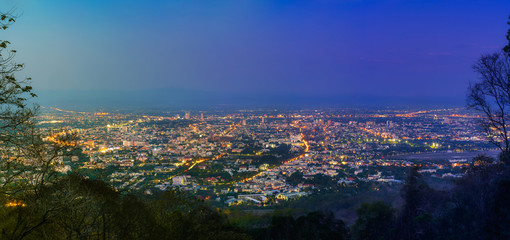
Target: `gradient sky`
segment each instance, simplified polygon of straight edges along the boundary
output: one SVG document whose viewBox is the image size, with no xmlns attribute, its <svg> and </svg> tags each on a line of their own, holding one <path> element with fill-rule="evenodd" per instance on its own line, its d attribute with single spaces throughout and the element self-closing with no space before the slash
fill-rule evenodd
<svg viewBox="0 0 510 240">
<path fill-rule="evenodd" d="M 320 96 L 460 97 L 464 96 L 469 82 L 477 79 L 471 67 L 481 54 L 497 51 L 504 46 L 510 5 L 509 0 L 316 0 L 298 1 L 276 0 L 172 0 L 162 1 L 98 0 L 80 1 L 58 0 L 0 0 L 8 4 L 2 4 L 2 10 L 14 8 L 22 15 L 8 31 L 2 33 L 2 39 L 10 40 L 18 51 L 17 60 L 27 65 L 22 75 L 31 75 L 36 90 L 74 91 L 83 90 L 150 91 L 154 89 L 177 89 L 214 92 L 225 94 L 240 93 L 249 95 L 282 93 L 286 94 Z"/>
</svg>

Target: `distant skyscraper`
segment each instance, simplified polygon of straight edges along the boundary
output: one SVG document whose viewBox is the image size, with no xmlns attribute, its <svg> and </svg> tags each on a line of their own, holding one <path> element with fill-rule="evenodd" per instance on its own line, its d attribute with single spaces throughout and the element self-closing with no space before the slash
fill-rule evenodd
<svg viewBox="0 0 510 240">
<path fill-rule="evenodd" d="M 261 122 L 262 124 L 265 123 L 265 118 L 263 116 Z"/>
<path fill-rule="evenodd" d="M 186 112 L 185 115 L 185 119 L 190 119 L 190 112 Z"/>
<path fill-rule="evenodd" d="M 204 115 L 205 114 L 201 113 L 201 118 L 200 116 L 201 121 L 204 121 Z"/>
<path fill-rule="evenodd" d="M 242 121 L 242 125 L 245 126 L 246 124 L 246 120 L 244 118 Z"/>
</svg>

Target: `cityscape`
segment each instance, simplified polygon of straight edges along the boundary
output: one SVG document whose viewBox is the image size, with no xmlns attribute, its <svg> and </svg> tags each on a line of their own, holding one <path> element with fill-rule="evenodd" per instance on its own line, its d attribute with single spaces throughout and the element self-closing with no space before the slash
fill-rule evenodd
<svg viewBox="0 0 510 240">
<path fill-rule="evenodd" d="M 258 206 L 274 205 L 282 201 L 303 197 L 320 188 L 354 188 L 361 182 L 375 182 L 379 184 L 399 185 L 405 181 L 405 170 L 414 164 L 422 165 L 421 172 L 426 176 L 441 179 L 461 178 L 473 157 L 482 154 L 497 158 L 497 151 L 477 128 L 476 120 L 482 117 L 475 112 L 461 108 L 453 109 L 436 109 L 417 111 L 389 109 L 360 110 L 356 109 L 312 110 L 242 110 L 230 112 L 187 111 L 179 112 L 162 112 L 160 116 L 99 112 L 78 112 L 52 108 L 44 108 L 44 114 L 38 117 L 38 126 L 47 132 L 56 132 L 47 139 L 56 142 L 60 133 L 76 132 L 78 153 L 60 157 L 59 161 L 61 172 L 82 171 L 88 175 L 102 174 L 105 180 L 120 190 L 139 191 L 149 194 L 156 190 L 164 191 L 169 188 L 178 188 L 191 192 L 202 199 L 220 202 L 225 205 L 242 204 Z M 314 183 L 314 179 L 323 177 L 332 183 Z M 290 181 L 296 172 L 302 179 Z"/>
<path fill-rule="evenodd" d="M 299 0 L 289 1 L 257 0 L 134 1 L 0 0 L 0 201 L 0 240 L 419 240 L 487 240 L 510 239 L 510 21 L 508 0 L 474 1 L 444 0 Z"/>
</svg>

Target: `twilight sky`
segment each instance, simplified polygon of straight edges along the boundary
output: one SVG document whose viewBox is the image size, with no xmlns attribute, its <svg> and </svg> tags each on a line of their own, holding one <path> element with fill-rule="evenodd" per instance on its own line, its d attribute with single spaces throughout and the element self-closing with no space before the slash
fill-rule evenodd
<svg viewBox="0 0 510 240">
<path fill-rule="evenodd" d="M 482 53 L 492 53 L 505 45 L 506 23 L 510 10 L 510 0 L 316 0 L 297 1 L 283 0 L 160 0 L 98 0 L 80 1 L 58 0 L 3 0 L 2 11 L 14 8 L 23 16 L 0 38 L 10 40 L 18 51 L 17 61 L 26 63 L 26 70 L 21 74 L 32 76 L 35 90 L 43 92 L 128 92 L 132 94 L 156 90 L 165 96 L 165 89 L 172 91 L 242 96 L 286 95 L 327 96 L 427 97 L 464 97 L 468 83 L 476 78 L 470 67 Z"/>
</svg>

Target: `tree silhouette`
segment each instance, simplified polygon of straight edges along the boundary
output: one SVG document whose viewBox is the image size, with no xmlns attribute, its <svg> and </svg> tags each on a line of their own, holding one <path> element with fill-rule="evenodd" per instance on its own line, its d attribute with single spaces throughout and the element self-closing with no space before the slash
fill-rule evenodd
<svg viewBox="0 0 510 240">
<path fill-rule="evenodd" d="M 304 240 L 321 239 L 325 240 L 330 239 L 338 239 L 336 240 L 348 239 L 348 230 L 343 221 L 335 219 L 335 218 L 331 212 L 326 213 L 322 212 L 311 212 L 296 219 L 290 215 L 274 215 L 271 220 L 271 224 L 268 230 L 268 235 L 265 239 L 283 240 L 288 239 Z"/>
<path fill-rule="evenodd" d="M 372 204 L 363 203 L 356 211 L 358 218 L 354 224 L 351 229 L 352 233 L 351 234 L 353 240 L 376 240 L 393 239 L 395 235 L 394 230 L 394 211 L 391 206 L 383 202 L 376 202 Z"/>
<path fill-rule="evenodd" d="M 507 154 L 510 149 L 508 126 L 510 118 L 509 112 L 510 108 L 510 55 L 498 51 L 497 53 L 481 56 L 473 68 L 479 76 L 479 81 L 470 86 L 467 100 L 468 106 L 482 112 L 484 115 L 480 123 L 483 129 L 486 133 L 489 141 L 499 148 L 503 153 Z"/>
<path fill-rule="evenodd" d="M 506 54 L 510 55 L 510 28 L 507 32 L 506 39 L 508 40 L 508 44 L 503 48 L 503 50 Z M 507 24 L 510 25 L 510 21 L 509 22 L 508 20 Z M 509 15 L 509 20 L 510 20 L 510 16 Z"/>
<path fill-rule="evenodd" d="M 420 166 L 414 165 L 409 170 L 406 182 L 401 191 L 402 196 L 405 201 L 400 218 L 401 239 L 423 239 L 420 235 L 421 230 L 424 226 L 417 220 L 427 215 L 426 210 L 426 205 L 431 204 L 428 200 L 427 197 L 430 193 L 428 185 L 424 181 L 420 173 L 418 171 Z"/>
</svg>

